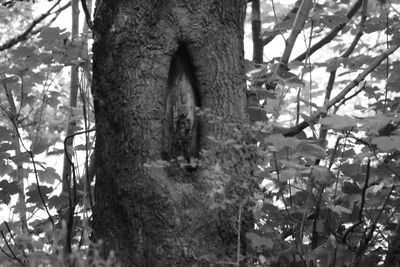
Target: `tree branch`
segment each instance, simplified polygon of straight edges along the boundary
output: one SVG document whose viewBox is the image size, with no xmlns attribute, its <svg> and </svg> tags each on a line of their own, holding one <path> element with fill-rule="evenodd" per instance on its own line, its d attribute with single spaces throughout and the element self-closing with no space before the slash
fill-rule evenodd
<svg viewBox="0 0 400 267">
<path fill-rule="evenodd" d="M 356 46 L 360 40 L 364 32 L 365 24 L 368 12 L 367 13 L 368 4 L 368 0 L 364 0 L 362 4 L 362 14 L 361 19 L 358 30 L 351 44 L 341 56 L 341 58 L 347 58 L 353 53 Z M 326 104 L 330 99 L 336 77 L 337 69 L 335 68 L 330 74 L 327 86 L 325 95 L 324 104 Z M 319 137 L 321 143 L 326 139 L 327 129 L 321 127 Z M 355 96 L 363 90 L 365 87 L 361 88 L 352 96 L 345 99 L 337 106 L 336 105 L 335 111 L 343 104 L 349 99 Z"/>
<path fill-rule="evenodd" d="M 400 46 L 400 44 L 396 44 L 378 56 L 371 65 L 370 65 L 361 73 L 344 88 L 341 92 L 329 101 L 319 110 L 314 113 L 310 118 L 308 122 L 304 121 L 297 125 L 293 127 L 286 129 L 281 129 L 280 131 L 284 136 L 289 137 L 294 136 L 299 133 L 304 129 L 311 123 L 315 123 L 319 118 L 322 115 L 326 114 L 326 111 L 331 107 L 342 100 L 350 91 L 352 89 L 356 86 L 362 81 L 377 67 L 390 55 L 396 51 Z M 320 111 L 324 109 L 324 112 Z"/>
<path fill-rule="evenodd" d="M 279 77 L 286 68 L 295 43 L 298 35 L 300 33 L 304 26 L 306 20 L 308 16 L 309 11 L 312 7 L 312 0 L 303 0 L 296 15 L 296 17 L 293 24 L 293 28 L 291 33 L 288 39 L 287 40 L 285 49 L 281 58 L 279 64 L 274 73 L 272 77 L 272 79 Z"/>
<path fill-rule="evenodd" d="M 10 39 L 0 46 L 0 51 L 3 51 L 12 47 L 22 41 L 26 40 L 31 33 L 32 33 L 35 26 L 45 19 L 47 17 L 52 14 L 52 10 L 62 1 L 58 0 L 48 11 L 40 16 L 34 20 L 32 22 L 22 33 L 15 37 Z M 58 10 L 57 9 L 56 13 L 61 11 L 67 8 L 71 5 L 70 1 L 69 3 L 65 5 Z"/>
<path fill-rule="evenodd" d="M 293 60 L 297 61 L 303 61 L 306 57 L 311 55 L 326 44 L 333 40 L 340 30 L 342 30 L 347 24 L 347 22 L 344 22 L 338 25 L 333 29 L 323 38 L 318 42 L 312 46 L 309 50 L 304 52 Z M 349 11 L 346 15 L 346 18 L 349 20 L 353 17 L 361 6 L 363 0 L 357 0 L 357 1 Z"/>
<path fill-rule="evenodd" d="M 267 45 L 269 43 L 281 32 L 280 29 L 279 22 L 278 24 L 274 26 L 273 32 L 262 40 L 263 46 Z M 283 19 L 281 22 L 282 23 L 287 22 L 285 21 L 289 20 L 292 15 L 297 13 L 298 10 L 301 3 L 301 0 L 297 0 L 295 4 L 295 5 Z"/>
<path fill-rule="evenodd" d="M 81 0 L 82 9 L 83 9 L 85 15 L 86 21 L 87 24 L 90 30 L 93 30 L 93 23 L 91 19 L 90 13 L 89 13 L 87 5 L 86 0 Z"/>
</svg>

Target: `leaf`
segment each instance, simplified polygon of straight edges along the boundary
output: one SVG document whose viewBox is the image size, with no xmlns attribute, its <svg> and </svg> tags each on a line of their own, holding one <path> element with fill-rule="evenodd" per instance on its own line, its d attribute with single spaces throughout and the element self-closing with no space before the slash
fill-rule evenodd
<svg viewBox="0 0 400 267">
<path fill-rule="evenodd" d="M 0 126 L 0 140 L 1 142 L 8 141 L 12 141 L 13 139 L 12 135 L 13 133 L 14 132 L 7 128 L 6 127 Z"/>
<path fill-rule="evenodd" d="M 348 116 L 344 116 L 336 115 L 335 114 L 328 117 L 322 118 L 320 121 L 321 124 L 330 128 L 338 130 L 346 129 L 356 127 L 359 122 L 359 120 Z"/>
<path fill-rule="evenodd" d="M 51 144 L 44 134 L 42 134 L 35 140 L 37 141 L 32 143 L 30 148 L 32 152 L 36 155 L 40 154 L 46 151 L 51 145 Z"/>
<path fill-rule="evenodd" d="M 376 86 L 372 87 L 370 86 L 366 86 L 364 90 L 365 96 L 367 96 L 369 99 L 374 98 L 376 100 L 378 100 L 377 93 L 379 93 L 380 89 Z"/>
<path fill-rule="evenodd" d="M 386 88 L 389 90 L 396 92 L 400 91 L 400 61 L 395 61 L 397 62 L 393 62 L 393 69 L 390 74 L 388 78 Z"/>
<path fill-rule="evenodd" d="M 38 170 L 37 173 L 41 182 L 46 182 L 52 184 L 57 180 L 61 180 L 61 177 L 57 174 L 55 169 L 50 167 L 47 167 L 44 171 L 42 170 Z"/>
<path fill-rule="evenodd" d="M 295 178 L 297 173 L 296 170 L 292 169 L 285 169 L 281 171 L 279 177 L 280 178 L 279 180 L 280 182 L 284 182 Z"/>
<path fill-rule="evenodd" d="M 8 180 L 3 180 L 1 181 L 0 182 L 0 188 L 2 191 L 6 191 L 8 194 L 12 195 L 20 192 L 20 188 L 19 187 L 18 182 L 15 181 L 11 182 L 6 181 Z"/>
<path fill-rule="evenodd" d="M 362 122 L 362 126 L 361 129 L 365 129 L 369 135 L 379 135 L 379 131 L 383 128 L 385 127 L 391 122 L 391 118 L 388 117 L 382 114 L 377 114 L 371 117 L 363 118 Z"/>
<path fill-rule="evenodd" d="M 321 146 L 307 142 L 308 141 L 301 141 L 301 143 L 297 146 L 296 153 L 300 155 L 300 156 L 309 157 L 313 159 L 322 159 L 326 157 L 327 156 L 325 151 Z"/>
<path fill-rule="evenodd" d="M 286 84 L 286 85 L 294 87 L 303 87 L 305 86 L 305 82 L 299 78 L 297 77 L 299 76 L 291 72 L 285 71 L 281 76 L 284 80 Z"/>
<path fill-rule="evenodd" d="M 358 175 L 359 174 L 360 166 L 359 164 L 355 163 L 351 164 L 347 163 L 343 163 L 340 167 L 340 169 L 344 175 L 350 177 L 354 177 Z"/>
<path fill-rule="evenodd" d="M 336 70 L 336 69 L 340 67 L 341 63 L 341 58 L 336 57 L 332 59 L 327 62 L 328 63 L 326 69 L 327 72 L 331 72 Z"/>
<path fill-rule="evenodd" d="M 395 150 L 400 150 L 400 136 L 381 136 L 379 137 L 373 138 L 371 141 L 372 144 L 376 144 L 379 149 L 385 152 L 389 152 Z"/>
<path fill-rule="evenodd" d="M 338 15 L 334 14 L 336 15 L 326 15 L 321 18 L 322 23 L 328 27 L 328 28 L 332 29 L 339 25 L 343 23 L 346 23 L 348 19 L 342 15 Z"/>
<path fill-rule="evenodd" d="M 272 226 L 268 224 L 263 224 L 265 225 L 260 226 L 260 231 L 262 231 L 264 233 L 271 234 L 276 232 L 276 231 Z"/>
<path fill-rule="evenodd" d="M 44 219 L 40 220 L 36 220 L 29 223 L 33 230 L 33 234 L 38 235 L 42 233 L 46 233 L 51 231 L 52 229 L 53 231 L 53 227 L 50 220 L 48 219 Z"/>
<path fill-rule="evenodd" d="M 17 182 L 16 181 L 10 182 L 7 181 L 7 180 L 4 180 L 0 181 L 0 199 L 1 203 L 9 205 L 7 204 L 9 204 L 11 200 L 11 196 L 20 192 L 20 188 Z"/>
<path fill-rule="evenodd" d="M 250 85 L 249 88 L 250 94 L 254 92 L 258 98 L 259 99 L 268 99 L 266 98 L 276 99 L 276 93 L 272 90 L 268 90 L 264 88 L 257 86 Z"/>
<path fill-rule="evenodd" d="M 255 122 L 259 121 L 262 122 L 268 121 L 268 118 L 267 118 L 265 109 L 257 107 L 247 107 L 247 112 L 249 116 L 250 121 Z"/>
<path fill-rule="evenodd" d="M 343 186 L 342 187 L 342 192 L 349 195 L 354 194 L 358 194 L 362 191 L 361 190 L 357 184 L 358 183 L 350 182 L 344 182 Z"/>
<path fill-rule="evenodd" d="M 334 176 L 328 168 L 324 166 L 313 166 L 311 173 L 312 176 L 314 177 L 315 181 L 322 185 L 328 186 L 332 184 L 335 181 Z"/>
<path fill-rule="evenodd" d="M 35 53 L 36 48 L 32 46 L 26 46 L 22 45 L 20 46 L 19 46 L 15 49 L 12 50 L 11 53 L 14 57 L 14 59 L 17 58 L 25 58 Z"/>
<path fill-rule="evenodd" d="M 38 188 L 36 184 L 32 184 L 32 185 L 28 187 L 28 191 L 25 195 L 29 198 L 26 201 L 29 203 L 34 203 L 38 205 L 43 206 L 43 202 L 47 202 L 48 200 L 47 194 L 48 194 L 52 193 L 54 189 L 52 187 L 44 186 L 43 185 L 39 186 L 40 193 L 39 194 Z M 42 200 L 41 197 L 43 197 L 43 201 Z"/>
<path fill-rule="evenodd" d="M 329 210 L 330 209 L 334 212 L 340 214 L 338 215 L 342 215 L 342 213 L 351 214 L 352 212 L 351 210 L 342 206 L 336 205 L 328 205 Z"/>
<path fill-rule="evenodd" d="M 278 150 L 280 150 L 284 148 L 285 147 L 292 148 L 292 149 L 297 147 L 301 141 L 296 138 L 290 137 L 284 137 L 283 135 L 279 134 L 274 134 L 264 139 L 264 141 L 266 144 L 270 144 Z"/>
<path fill-rule="evenodd" d="M 42 39 L 40 43 L 38 44 L 44 46 L 45 49 L 52 49 L 57 48 L 57 44 L 55 47 L 55 40 L 61 40 L 66 38 L 70 35 L 69 34 L 64 32 L 65 30 L 58 27 L 55 27 L 43 26 L 38 37 Z"/>
<path fill-rule="evenodd" d="M 27 152 L 23 152 L 18 155 L 11 158 L 12 161 L 17 165 L 22 165 L 20 164 L 25 163 L 30 162 L 31 158 L 30 154 Z"/>
<path fill-rule="evenodd" d="M 12 77 L 8 77 L 0 79 L 0 83 L 7 85 L 8 84 L 13 83 L 17 83 L 19 80 L 17 76 L 10 76 Z"/>
<path fill-rule="evenodd" d="M 63 194 L 62 194 L 59 196 L 55 195 L 50 198 L 48 202 L 48 206 L 50 209 L 54 209 L 53 208 L 58 210 L 62 208 L 70 206 L 69 205 L 69 199 L 67 195 Z"/>
<path fill-rule="evenodd" d="M 247 234 L 246 232 L 246 239 L 247 237 L 250 241 L 251 239 L 251 244 L 253 248 L 260 248 L 264 247 L 269 250 L 273 249 L 274 245 L 274 241 L 269 237 L 257 234 L 257 233 L 252 232 L 248 232 Z"/>
<path fill-rule="evenodd" d="M 378 17 L 373 17 L 369 19 L 366 22 L 364 30 L 365 33 L 370 33 L 378 31 L 382 31 L 385 30 L 385 26 L 386 27 L 384 23 L 382 23 Z"/>
<path fill-rule="evenodd" d="M 2 176 L 9 174 L 13 171 L 13 167 L 4 160 L 0 160 L 0 177 L 4 177 Z"/>
</svg>

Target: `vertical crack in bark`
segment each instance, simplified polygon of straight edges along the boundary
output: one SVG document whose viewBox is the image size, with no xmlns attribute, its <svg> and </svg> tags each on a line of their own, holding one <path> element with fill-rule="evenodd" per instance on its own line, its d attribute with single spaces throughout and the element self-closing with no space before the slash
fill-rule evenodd
<svg viewBox="0 0 400 267">
<path fill-rule="evenodd" d="M 199 149 L 199 122 L 196 114 L 197 110 L 200 106 L 200 99 L 197 87 L 195 72 L 189 52 L 185 44 L 181 42 L 176 52 L 172 58 L 169 72 L 167 92 L 165 102 L 165 107 L 163 131 L 163 146 L 162 157 L 167 160 L 182 156 L 189 162 L 191 157 L 196 157 Z"/>
</svg>

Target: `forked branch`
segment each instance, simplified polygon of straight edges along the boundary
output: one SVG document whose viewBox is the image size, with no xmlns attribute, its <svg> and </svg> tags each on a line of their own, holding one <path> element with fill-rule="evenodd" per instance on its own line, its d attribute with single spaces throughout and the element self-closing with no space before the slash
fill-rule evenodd
<svg viewBox="0 0 400 267">
<path fill-rule="evenodd" d="M 329 101 L 321 108 L 312 115 L 309 119 L 309 121 L 304 121 L 297 125 L 293 127 L 286 129 L 281 129 L 280 132 L 285 136 L 294 136 L 299 133 L 304 129 L 311 124 L 315 123 L 322 115 L 326 114 L 326 111 L 333 106 L 338 103 L 356 86 L 361 82 L 376 68 L 390 55 L 396 51 L 400 46 L 400 44 L 396 44 L 382 53 L 361 73 L 344 88 L 339 94 L 334 97 Z"/>
</svg>

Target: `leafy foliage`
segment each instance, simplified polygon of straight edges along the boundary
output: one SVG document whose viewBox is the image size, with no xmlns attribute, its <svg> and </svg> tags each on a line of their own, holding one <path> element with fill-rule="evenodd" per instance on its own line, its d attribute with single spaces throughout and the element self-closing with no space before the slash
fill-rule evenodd
<svg viewBox="0 0 400 267">
<path fill-rule="evenodd" d="M 262 1 L 263 30 L 260 35 L 266 48 L 263 64 L 248 63 L 248 125 L 224 125 L 221 118 L 208 116 L 233 135 L 224 139 L 208 137 L 215 146 L 202 154 L 202 160 L 195 163 L 203 167 L 209 194 L 205 200 L 210 208 L 223 211 L 233 204 L 251 209 L 256 218 L 256 229 L 243 235 L 250 241 L 252 255 L 246 255 L 249 265 L 266 266 L 394 266 L 400 233 L 399 212 L 400 119 L 398 115 L 399 103 L 400 60 L 394 52 L 400 45 L 399 4 L 394 1 L 313 1 L 312 8 L 303 14 L 295 15 L 304 1 Z M 92 131 L 93 118 L 90 94 L 90 54 L 87 46 L 91 34 L 83 33 L 72 40 L 69 32 L 49 24 L 41 23 L 16 43 L 8 42 L 32 19 L 31 4 L 8 1 L 13 4 L 0 8 L 1 40 L 5 45 L 0 54 L 0 204 L 11 214 L 0 226 L 0 262 L 4 265 L 61 265 L 69 261 L 79 266 L 109 264 L 115 259 L 112 254 L 107 261 L 101 259 L 96 248 L 89 240 L 90 233 L 92 177 L 90 167 L 93 139 Z M 295 46 L 296 59 L 286 62 L 278 49 L 270 48 L 278 38 L 284 39 L 282 48 L 290 42 L 289 35 L 295 26 L 302 29 Z M 68 104 L 68 67 L 80 69 L 80 104 L 76 109 Z M 65 154 L 72 163 L 72 177 L 62 177 L 61 168 L 52 164 Z M 233 162 L 242 162 L 243 172 L 250 170 L 253 176 L 234 179 L 229 175 Z M 67 124 L 74 120 L 75 137 L 82 135 L 72 146 L 65 146 Z M 71 241 L 71 254 L 65 254 L 67 235 Z M 190 194 L 194 187 L 183 185 L 181 191 Z M 62 220 L 70 215 L 74 224 L 66 225 Z M 233 190 L 222 188 L 221 184 L 232 185 Z M 304 26 L 298 21 L 304 15 Z M 231 218 L 231 224 L 237 224 L 236 218 Z M 63 181 L 68 180 L 67 187 L 63 186 Z"/>
<path fill-rule="evenodd" d="M 248 235 L 258 256 L 257 264 L 261 266 L 372 266 L 394 266 L 394 262 L 389 262 L 393 249 L 388 251 L 388 245 L 398 233 L 398 202 L 399 154 L 398 82 L 398 57 L 385 53 L 385 59 L 375 64 L 383 51 L 391 47 L 397 49 L 398 14 L 391 12 L 389 8 L 399 8 L 395 3 L 374 1 L 352 1 L 353 7 L 359 3 L 361 11 L 353 17 L 342 18 L 348 12 L 349 1 L 319 1 L 306 23 L 304 37 L 306 45 L 304 62 L 290 62 L 285 71 L 303 81 L 294 83 L 282 75 L 274 77 L 279 66 L 275 58 L 258 67 L 252 64 L 249 92 L 250 120 L 272 127 L 271 131 L 279 134 L 260 133 L 264 138 L 259 140 L 259 148 L 268 155 L 269 160 L 259 167 L 255 174 L 264 178 L 261 189 L 257 196 L 258 232 Z M 313 47 L 328 36 L 339 26 L 343 29 L 328 42 L 322 43 L 328 47 L 313 51 Z M 265 9 L 266 15 L 279 22 L 279 17 Z M 282 26 L 279 31 L 283 38 L 290 29 Z M 275 79 L 275 91 L 270 90 L 271 77 Z M 347 44 L 344 38 L 353 38 L 353 43 Z M 329 48 L 330 54 L 317 54 Z M 375 33 L 379 33 L 376 39 L 367 38 Z M 327 75 L 320 71 L 325 68 Z M 278 127 L 285 123 L 286 128 Z"/>
</svg>

